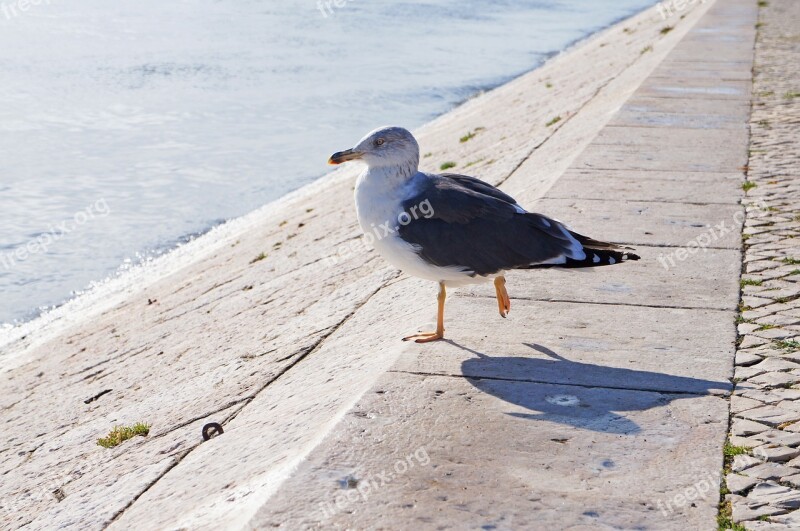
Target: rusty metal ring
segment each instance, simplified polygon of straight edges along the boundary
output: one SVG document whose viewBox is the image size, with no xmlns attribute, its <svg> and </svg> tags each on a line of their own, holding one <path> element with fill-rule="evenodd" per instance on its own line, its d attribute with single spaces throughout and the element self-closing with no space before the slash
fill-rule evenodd
<svg viewBox="0 0 800 531">
<path fill-rule="evenodd" d="M 219 423 L 213 422 L 207 424 L 203 426 L 202 431 L 202 435 L 205 442 L 216 436 L 225 432 L 222 427 Z"/>
</svg>

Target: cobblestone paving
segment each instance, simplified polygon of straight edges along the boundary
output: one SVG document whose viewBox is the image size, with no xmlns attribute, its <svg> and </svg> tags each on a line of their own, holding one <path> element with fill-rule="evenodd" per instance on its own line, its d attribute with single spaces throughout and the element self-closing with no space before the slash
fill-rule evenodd
<svg viewBox="0 0 800 531">
<path fill-rule="evenodd" d="M 734 529 L 800 529 L 800 237 L 800 49 L 800 3 L 796 0 L 771 0 L 760 3 L 760 29 L 757 37 L 751 123 L 751 147 L 746 194 L 747 218 L 745 223 L 741 313 L 739 325 L 740 344 L 735 361 L 736 388 L 731 401 L 731 430 L 729 443 L 726 447 L 726 480 L 732 520 L 739 524 Z"/>
</svg>

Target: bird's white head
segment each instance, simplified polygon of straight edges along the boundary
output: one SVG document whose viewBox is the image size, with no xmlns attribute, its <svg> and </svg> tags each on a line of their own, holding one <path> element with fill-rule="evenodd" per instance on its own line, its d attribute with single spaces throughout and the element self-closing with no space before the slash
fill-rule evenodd
<svg viewBox="0 0 800 531">
<path fill-rule="evenodd" d="M 329 159 L 329 164 L 339 164 L 351 160 L 362 160 L 369 168 L 394 167 L 407 171 L 409 175 L 417 172 L 419 161 L 419 146 L 413 135 L 407 130 L 401 127 L 392 126 L 379 128 L 369 133 L 357 143 L 354 148 L 335 153 Z"/>
</svg>

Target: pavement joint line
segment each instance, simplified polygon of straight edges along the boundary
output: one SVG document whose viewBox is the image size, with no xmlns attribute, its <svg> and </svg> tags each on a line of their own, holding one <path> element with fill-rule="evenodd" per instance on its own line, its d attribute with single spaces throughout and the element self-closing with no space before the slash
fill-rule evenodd
<svg viewBox="0 0 800 531">
<path fill-rule="evenodd" d="M 656 244 L 652 243 L 646 243 L 627 241 L 615 241 L 616 245 L 628 246 L 657 248 L 673 249 L 674 248 L 680 249 L 688 246 L 685 244 L 676 244 L 660 243 Z M 714 246 L 708 245 L 703 249 L 722 250 L 742 251 L 740 247 Z M 710 227 L 703 227 L 707 231 Z M 697 231 L 700 233 L 704 231 Z M 688 241 L 693 241 L 693 239 Z"/>
<path fill-rule="evenodd" d="M 731 82 L 742 81 L 747 81 L 746 79 L 736 78 L 720 78 L 713 76 L 693 76 L 692 79 L 699 80 L 712 80 L 716 81 L 718 80 Z M 654 75 L 650 78 L 657 79 L 674 79 L 674 76 L 662 75 Z M 713 73 L 714 71 L 710 70 L 706 70 L 705 73 Z M 646 97 L 653 97 L 655 98 L 659 96 L 648 96 Z M 723 71 L 728 71 L 726 70 L 720 70 Z"/>
<path fill-rule="evenodd" d="M 507 175 L 500 180 L 496 185 L 497 188 L 510 179 L 514 174 L 523 164 L 529 160 L 531 156 L 551 138 L 558 133 L 558 132 L 573 116 L 569 116 L 566 120 L 562 120 L 562 123 L 544 139 L 532 148 L 525 155 L 510 171 Z"/>
<path fill-rule="evenodd" d="M 738 205 L 742 204 L 738 200 L 734 202 L 702 202 L 684 201 L 668 200 L 646 199 L 630 199 L 626 201 L 631 201 L 649 203 L 667 204 L 686 205 L 701 206 L 720 205 L 724 206 L 731 205 Z M 612 203 L 619 203 L 621 200 L 616 200 L 593 197 L 559 196 L 546 196 L 545 199 L 571 200 L 582 201 L 588 201 Z"/>
<path fill-rule="evenodd" d="M 234 412 L 224 425 L 233 420 L 246 408 L 248 404 L 255 400 L 259 394 L 267 389 L 304 360 L 310 356 L 324 345 L 325 341 L 338 331 L 362 309 L 374 297 L 385 288 L 389 280 L 382 282 L 362 303 L 358 305 L 338 323 L 330 327 L 329 332 L 321 337 L 293 362 L 280 371 L 267 383 L 246 398 L 246 403 L 238 410 Z"/>
<path fill-rule="evenodd" d="M 149 483 L 138 493 L 132 497 L 128 503 L 111 516 L 106 526 L 106 528 L 121 518 L 125 513 L 129 509 L 144 495 L 153 487 L 165 476 L 182 462 L 182 460 L 201 444 L 187 449 L 174 459 L 173 463 L 163 470 L 162 473 L 155 478 Z"/>
<path fill-rule="evenodd" d="M 749 101 L 747 98 L 741 97 L 719 98 L 705 97 L 701 94 L 692 94 L 696 98 L 704 101 L 725 102 L 741 102 L 743 103 Z M 672 96 L 663 96 L 652 94 L 645 95 L 649 98 L 665 100 L 685 100 L 689 99 L 682 95 Z M 720 129 L 718 128 L 702 128 L 705 129 Z"/>
<path fill-rule="evenodd" d="M 406 374 L 420 376 L 435 376 L 451 378 L 458 378 L 472 380 L 488 380 L 540 384 L 558 386 L 565 386 L 589 389 L 620 390 L 638 392 L 646 392 L 690 397 L 707 396 L 713 396 L 724 399 L 730 396 L 731 391 L 718 393 L 707 392 L 703 393 L 687 391 L 648 389 L 617 386 L 595 385 L 555 382 L 543 380 L 506 378 L 491 376 L 472 376 L 463 374 L 437 373 L 392 369 L 387 372 L 393 373 Z"/>
<path fill-rule="evenodd" d="M 642 304 L 618 302 L 591 301 L 587 300 L 557 299 L 540 298 L 524 296 L 516 297 L 511 296 L 511 300 L 520 300 L 536 302 L 561 303 L 568 304 L 591 305 L 638 307 L 660 309 L 695 310 L 699 311 L 736 312 L 735 308 L 727 309 L 723 308 L 703 307 L 674 306 L 668 305 Z M 487 295 L 475 293 L 456 293 L 453 297 L 460 298 L 496 299 L 494 295 Z"/>
<path fill-rule="evenodd" d="M 742 122 L 739 127 L 735 128 L 706 127 L 700 128 L 669 126 L 657 126 L 641 124 L 631 124 L 609 123 L 605 127 L 611 129 L 620 129 L 629 128 L 661 130 L 666 131 L 674 131 L 678 133 L 686 133 L 691 134 L 700 131 L 715 132 L 719 132 L 747 130 L 746 125 Z M 707 170 L 703 173 L 726 173 L 726 171 L 714 170 Z M 633 147 L 637 147 L 640 145 L 624 144 L 616 144 L 622 146 L 627 145 Z M 673 114 L 691 115 L 696 113 L 670 113 Z M 709 116 L 709 113 L 699 113 L 698 116 Z M 648 171 L 670 171 L 668 170 L 645 170 Z M 628 168 L 628 171 L 641 171 L 637 170 Z M 741 116 L 741 120 L 746 119 L 746 116 Z M 655 114 L 656 112 L 651 113 L 641 113 L 644 114 Z M 695 170 L 680 170 L 683 171 L 697 171 Z M 744 104 L 741 109 L 745 109 Z M 720 117 L 726 115 L 716 115 Z M 662 144 L 655 144 L 659 146 Z"/>
<path fill-rule="evenodd" d="M 733 131 L 744 130 L 745 126 L 737 127 L 726 127 L 728 128 L 719 127 L 675 128 L 670 126 L 637 124 L 609 124 L 605 127 L 622 128 L 632 128 L 670 131 L 674 130 L 685 131 Z M 682 172 L 686 171 L 708 173 L 722 173 L 721 171 L 717 170 L 702 171 L 690 170 L 679 170 Z M 666 170 L 631 170 L 634 171 L 668 171 Z M 614 145 L 624 146 L 627 144 L 615 144 Z M 680 113 L 689 115 L 688 113 Z M 630 143 L 626 145 L 632 146 Z"/>
<path fill-rule="evenodd" d="M 639 169 L 623 168 L 592 167 L 591 167 L 581 167 L 576 170 L 582 171 L 586 170 L 591 171 L 621 171 L 625 170 L 639 172 L 664 172 L 670 170 L 656 169 L 649 169 L 643 168 Z M 713 173 L 727 174 L 736 173 L 743 173 L 740 167 L 734 169 L 709 171 L 701 170 L 689 170 L 683 169 L 674 171 L 673 173 L 698 173 L 702 174 Z"/>
<path fill-rule="evenodd" d="M 702 171 L 682 170 L 678 172 L 667 170 L 657 170 L 647 169 L 641 170 L 627 168 L 629 169 L 615 169 L 612 171 L 634 174 L 644 172 L 664 173 L 666 176 L 673 175 L 680 173 L 701 173 L 711 175 L 729 176 L 726 178 L 720 179 L 719 182 L 724 182 L 732 179 L 729 177 L 734 173 L 744 174 L 740 170 L 732 171 L 724 171 L 714 170 Z M 565 172 L 564 176 L 574 178 L 588 172 L 608 171 L 589 167 L 586 168 L 574 169 L 570 168 Z M 685 182 L 685 180 L 680 178 L 674 179 L 665 178 L 664 180 L 668 180 L 678 182 Z M 700 179 L 695 182 L 706 182 L 707 180 Z M 609 125 L 605 127 L 613 127 Z M 630 144 L 622 144 L 631 146 Z"/>
<path fill-rule="evenodd" d="M 705 58 L 701 60 L 681 59 L 671 59 L 667 58 L 663 64 L 702 64 L 706 63 L 709 64 L 713 63 L 728 64 L 732 65 L 736 64 L 744 66 L 748 66 L 748 72 L 749 68 L 750 62 L 747 61 L 735 60 L 734 59 L 722 61 L 718 61 L 708 60 L 711 58 Z"/>
</svg>

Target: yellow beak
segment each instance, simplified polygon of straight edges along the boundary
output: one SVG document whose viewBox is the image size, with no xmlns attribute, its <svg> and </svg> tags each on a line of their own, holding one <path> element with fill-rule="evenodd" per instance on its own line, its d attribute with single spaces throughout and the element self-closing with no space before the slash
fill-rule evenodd
<svg viewBox="0 0 800 531">
<path fill-rule="evenodd" d="M 328 164 L 337 165 L 347 161 L 359 159 L 362 157 L 363 153 L 350 149 L 346 150 L 334 153 L 328 160 Z"/>
</svg>

